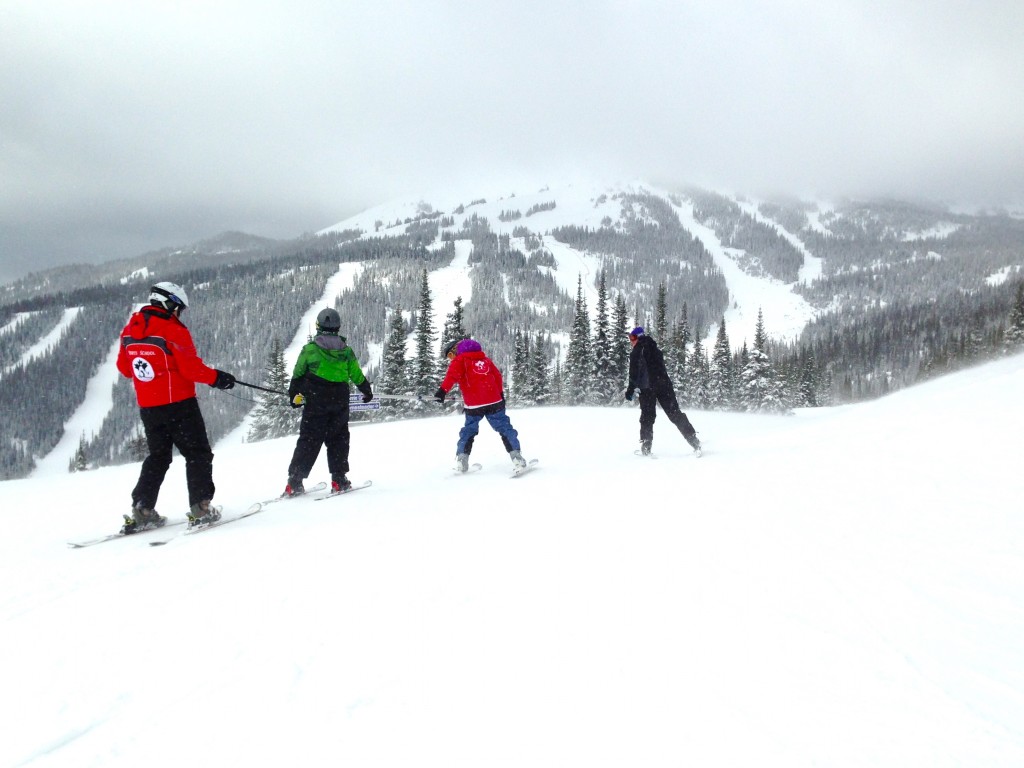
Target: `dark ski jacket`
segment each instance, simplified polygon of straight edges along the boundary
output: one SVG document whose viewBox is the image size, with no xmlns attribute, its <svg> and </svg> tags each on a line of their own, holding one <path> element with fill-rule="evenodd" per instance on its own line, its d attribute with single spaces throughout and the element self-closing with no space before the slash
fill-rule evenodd
<svg viewBox="0 0 1024 768">
<path fill-rule="evenodd" d="M 628 387 L 643 390 L 649 389 L 660 390 L 673 387 L 665 365 L 663 355 L 654 340 L 645 334 L 640 336 L 630 352 L 629 365 L 629 378 Z"/>
</svg>

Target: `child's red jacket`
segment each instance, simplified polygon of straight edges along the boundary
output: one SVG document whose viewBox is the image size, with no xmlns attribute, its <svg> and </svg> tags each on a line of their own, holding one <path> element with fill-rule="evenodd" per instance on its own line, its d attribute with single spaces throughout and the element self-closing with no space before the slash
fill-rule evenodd
<svg viewBox="0 0 1024 768">
<path fill-rule="evenodd" d="M 459 346 L 459 353 L 450 363 L 445 377 L 440 386 L 447 394 L 457 383 L 462 394 L 465 408 L 472 409 L 497 404 L 503 402 L 503 381 L 501 373 L 497 366 L 485 355 L 477 342 L 468 339 L 471 343 L 462 342 Z M 467 350 L 462 351 L 465 343 Z"/>
</svg>

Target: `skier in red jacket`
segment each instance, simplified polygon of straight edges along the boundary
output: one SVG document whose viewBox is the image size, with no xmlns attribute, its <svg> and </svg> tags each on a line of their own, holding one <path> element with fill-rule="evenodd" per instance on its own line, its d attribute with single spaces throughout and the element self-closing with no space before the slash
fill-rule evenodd
<svg viewBox="0 0 1024 768">
<path fill-rule="evenodd" d="M 513 427 L 505 411 L 502 376 L 500 370 L 484 353 L 479 343 L 471 338 L 449 343 L 442 352 L 450 361 L 445 377 L 435 395 L 436 402 L 443 403 L 447 393 L 457 384 L 463 396 L 465 421 L 457 443 L 457 470 L 463 472 L 468 470 L 468 461 L 475 437 L 479 433 L 479 422 L 485 417 L 493 429 L 498 432 L 517 472 L 525 468 L 528 464 L 521 454 L 517 431 Z"/>
<path fill-rule="evenodd" d="M 167 521 L 154 510 L 163 480 L 172 460 L 172 448 L 177 447 L 185 459 L 190 511 L 188 516 L 190 526 L 219 519 L 219 512 L 211 504 L 215 489 L 212 477 L 212 453 L 202 415 L 196 397 L 195 383 L 202 383 L 220 389 L 231 389 L 236 381 L 231 374 L 208 367 L 197 354 L 190 332 L 180 319 L 181 313 L 189 306 L 185 290 L 173 283 L 161 282 L 151 287 L 150 305 L 133 314 L 122 333 L 117 365 L 119 372 L 133 381 L 149 452 L 142 465 L 138 482 L 132 492 L 132 515 L 126 515 L 122 533 L 129 533 L 161 526 Z"/>
</svg>

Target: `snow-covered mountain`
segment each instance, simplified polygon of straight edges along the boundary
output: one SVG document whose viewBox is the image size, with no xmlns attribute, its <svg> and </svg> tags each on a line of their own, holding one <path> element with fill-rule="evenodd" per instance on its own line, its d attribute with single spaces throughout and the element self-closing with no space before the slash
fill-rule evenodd
<svg viewBox="0 0 1024 768">
<path fill-rule="evenodd" d="M 371 489 L 322 503 L 305 498 L 277 504 L 242 522 L 190 537 L 169 529 L 82 550 L 68 550 L 65 542 L 117 529 L 138 471 L 137 463 L 70 475 L 60 469 L 0 484 L 0 708 L 6 715 L 0 765 L 32 767 L 229 765 L 490 766 L 643 765 L 1017 766 L 1024 763 L 1024 528 L 1019 511 L 1024 484 L 1019 466 L 1024 355 L 1016 355 L 863 404 L 800 411 L 791 417 L 690 411 L 707 453 L 699 460 L 662 416 L 655 425 L 656 461 L 633 456 L 638 431 L 636 407 L 511 409 L 526 455 L 541 459 L 540 470 L 513 481 L 499 439 L 484 426 L 473 455 L 485 469 L 460 477 L 450 471 L 459 415 L 354 427 L 351 476 L 375 481 Z M 280 492 L 294 441 L 283 439 L 216 447 L 217 500 L 231 513 Z M 158 509 L 181 520 L 187 500 L 180 457 L 166 478 Z M 311 479 L 327 477 L 322 457 Z"/>
<path fill-rule="evenodd" d="M 420 271 L 427 269 L 437 331 L 458 296 L 466 306 L 468 328 L 506 370 L 512 358 L 515 331 L 546 336 L 553 366 L 565 357 L 577 285 L 594 317 L 598 274 L 606 274 L 610 295 L 623 299 L 631 321 L 653 325 L 659 291 L 665 288 L 667 322 L 676 323 L 685 311 L 691 330 L 709 351 L 724 320 L 733 350 L 751 344 L 759 311 L 781 362 L 792 371 L 809 365 L 833 398 L 853 402 L 977 360 L 997 345 L 1024 265 L 1024 222 L 1007 216 L 979 216 L 899 203 L 765 201 L 689 188 L 669 190 L 637 182 L 554 184 L 497 195 L 419 197 L 381 205 L 323 230 L 316 236 L 275 243 L 235 233 L 98 268 L 58 271 L 4 289 L 0 303 L 0 477 L 19 477 L 45 466 L 65 466 L 83 443 L 91 465 L 125 460 L 139 424 L 128 385 L 112 379 L 109 363 L 118 331 L 156 278 L 186 283 L 194 302 L 187 318 L 204 359 L 250 383 L 262 380 L 273 340 L 281 341 L 290 367 L 318 309 L 329 304 L 341 309 L 347 338 L 372 376 L 378 375 L 389 319 L 400 310 L 407 324 L 411 351 Z M 213 437 L 238 442 L 246 432 L 252 396 L 201 393 Z"/>
<path fill-rule="evenodd" d="M 776 338 L 795 339 L 816 314 L 815 309 L 788 284 L 764 274 L 752 274 L 737 264 L 738 249 L 726 246 L 712 228 L 695 219 L 693 200 L 643 182 L 629 184 L 594 182 L 544 186 L 538 190 L 481 198 L 444 196 L 427 199 L 420 197 L 394 201 L 375 207 L 320 231 L 320 235 L 359 230 L 363 239 L 404 236 L 410 223 L 443 216 L 447 221 L 434 244 L 439 244 L 446 235 L 470 247 L 469 240 L 458 240 L 458 234 L 474 216 L 487 221 L 494 232 L 509 238 L 510 247 L 527 253 L 541 247 L 553 254 L 555 263 L 549 270 L 561 289 L 573 296 L 580 276 L 591 312 L 597 301 L 596 276 L 604 261 L 602 254 L 571 247 L 549 233 L 561 227 L 580 227 L 597 230 L 606 225 L 622 230 L 629 224 L 624 214 L 623 195 L 655 196 L 671 206 L 682 227 L 692 234 L 709 253 L 728 286 L 728 303 L 723 315 L 729 327 L 745 329 L 745 336 L 736 336 L 732 341 L 737 349 L 752 336 L 759 308 L 766 309 L 766 320 Z M 821 260 L 810 254 L 795 235 L 773 225 L 803 252 L 800 282 L 809 282 L 821 274 Z M 452 277 L 431 273 L 431 283 L 439 307 L 450 307 L 456 291 L 443 289 Z M 703 329 L 706 347 L 714 343 L 719 325 L 712 323 Z M 629 212 L 657 226 L 648 213 L 628 207 Z M 743 209 L 752 216 L 759 216 L 756 204 L 746 201 Z M 537 238 L 532 249 L 524 231 Z M 456 290 L 467 290 L 468 279 L 463 279 Z M 459 268 L 469 268 L 464 257 L 458 261 Z"/>
</svg>

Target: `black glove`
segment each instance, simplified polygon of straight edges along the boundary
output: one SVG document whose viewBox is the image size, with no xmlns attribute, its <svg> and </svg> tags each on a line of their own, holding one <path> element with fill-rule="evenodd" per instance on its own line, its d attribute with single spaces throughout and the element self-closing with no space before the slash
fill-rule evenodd
<svg viewBox="0 0 1024 768">
<path fill-rule="evenodd" d="M 296 393 L 291 399 L 290 404 L 292 408 L 299 408 L 303 406 L 305 401 L 304 395 L 300 393 Z"/>
<path fill-rule="evenodd" d="M 233 388 L 236 383 L 235 377 L 231 374 L 224 371 L 215 369 L 216 378 L 212 385 L 215 388 L 223 390 L 228 390 Z"/>
<path fill-rule="evenodd" d="M 447 393 L 443 389 L 439 387 L 435 393 L 434 398 L 437 403 L 443 404 Z"/>
<path fill-rule="evenodd" d="M 628 401 L 632 401 L 634 396 L 634 391 L 635 391 L 633 387 L 628 387 L 625 392 L 625 399 Z"/>
<path fill-rule="evenodd" d="M 369 381 L 365 381 L 357 387 L 363 395 L 362 401 L 364 404 L 372 402 L 373 394 L 370 382 Z"/>
</svg>

